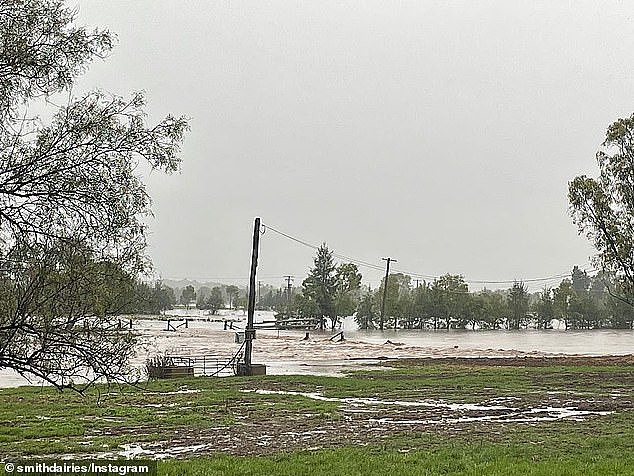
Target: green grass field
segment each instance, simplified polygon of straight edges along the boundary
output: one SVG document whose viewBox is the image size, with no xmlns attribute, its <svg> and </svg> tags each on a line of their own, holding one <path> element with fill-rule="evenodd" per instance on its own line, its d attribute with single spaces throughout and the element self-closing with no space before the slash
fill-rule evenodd
<svg viewBox="0 0 634 476">
<path fill-rule="evenodd" d="M 130 457 L 159 458 L 160 475 L 356 475 L 465 474 L 534 475 L 634 474 L 634 415 L 633 411 L 634 367 L 630 361 L 618 362 L 595 359 L 568 359 L 528 365 L 524 359 L 509 359 L 501 364 L 497 361 L 432 360 L 389 362 L 390 369 L 378 368 L 341 377 L 285 376 L 157 381 L 138 387 L 100 386 L 84 397 L 70 392 L 59 393 L 50 388 L 28 387 L 0 390 L 0 455 L 2 459 L 71 457 L 77 459 Z"/>
</svg>

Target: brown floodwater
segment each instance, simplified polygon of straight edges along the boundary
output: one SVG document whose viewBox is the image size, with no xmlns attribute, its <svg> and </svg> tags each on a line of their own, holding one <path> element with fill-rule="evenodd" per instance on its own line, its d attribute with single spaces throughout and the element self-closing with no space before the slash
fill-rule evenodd
<svg viewBox="0 0 634 476">
<path fill-rule="evenodd" d="M 632 354 L 634 348 L 634 330 L 602 330 L 568 331 L 558 329 L 548 330 L 493 331 L 453 330 L 432 331 L 398 330 L 373 331 L 359 330 L 352 319 L 346 318 L 341 329 L 334 331 L 310 331 L 309 340 L 304 340 L 306 330 L 277 331 L 273 330 L 258 330 L 253 349 L 253 362 L 266 364 L 268 374 L 295 374 L 340 375 L 346 370 L 362 368 L 381 360 L 399 358 L 451 357 L 497 357 L 577 355 L 595 356 Z M 186 314 L 192 319 L 186 328 L 182 326 L 173 331 L 167 330 L 165 316 L 134 319 L 133 329 L 141 336 L 136 358 L 130 363 L 135 369 L 142 369 L 148 357 L 164 354 L 205 358 L 208 363 L 214 359 L 224 363 L 239 350 L 241 345 L 236 343 L 236 333 L 241 329 L 225 330 L 222 322 L 212 320 L 233 319 L 236 327 L 244 327 L 245 317 L 243 313 L 224 312 L 219 316 L 208 316 L 197 310 L 175 310 L 172 319 L 183 319 Z M 22 377 L 8 370 L 1 370 L 0 375 L 0 388 L 30 383 Z M 271 312 L 257 311 L 256 322 L 274 319 Z M 345 340 L 331 339 L 332 335 L 342 329 Z M 183 321 L 176 321 L 174 327 Z"/>
</svg>

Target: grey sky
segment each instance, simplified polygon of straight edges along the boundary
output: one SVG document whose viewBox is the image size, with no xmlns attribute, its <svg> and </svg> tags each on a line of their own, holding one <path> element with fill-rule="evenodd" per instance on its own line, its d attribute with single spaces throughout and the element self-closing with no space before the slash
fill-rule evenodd
<svg viewBox="0 0 634 476">
<path fill-rule="evenodd" d="M 248 275 L 253 217 L 313 244 L 325 241 L 337 252 L 384 266 L 380 257 L 395 256 L 397 269 L 428 275 L 459 273 L 470 279 L 495 280 L 549 276 L 568 271 L 575 264 L 586 265 L 593 248 L 578 234 L 567 213 L 567 182 L 579 173 L 596 174 L 594 156 L 609 123 L 634 111 L 634 32 L 631 9 L 627 2 L 479 1 L 451 2 L 325 1 L 312 2 L 110 1 L 77 2 L 81 23 L 109 28 L 119 36 L 119 44 L 107 61 L 93 64 L 76 89 L 97 87 L 122 95 L 141 88 L 147 92 L 151 119 L 170 113 L 190 115 L 192 130 L 184 142 L 182 174 L 166 177 L 153 175 L 147 180 L 154 204 L 150 253 L 158 273 L 165 277 L 207 278 L 244 284 Z M 294 274 L 298 284 L 311 264 L 313 251 L 268 231 L 262 238 L 260 279 L 282 285 L 281 275 Z M 373 287 L 379 282 L 381 271 L 360 268 Z"/>
</svg>

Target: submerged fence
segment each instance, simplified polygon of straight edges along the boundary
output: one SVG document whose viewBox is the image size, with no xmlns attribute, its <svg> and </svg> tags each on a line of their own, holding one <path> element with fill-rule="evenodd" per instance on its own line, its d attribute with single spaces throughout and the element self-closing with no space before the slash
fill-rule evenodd
<svg viewBox="0 0 634 476">
<path fill-rule="evenodd" d="M 235 355 L 213 355 L 209 354 L 201 355 L 174 355 L 170 354 L 166 356 L 171 362 L 173 366 L 178 366 L 188 367 L 193 368 L 194 376 L 225 376 L 236 375 L 237 369 L 237 364 L 242 358 L 243 345 Z"/>
</svg>

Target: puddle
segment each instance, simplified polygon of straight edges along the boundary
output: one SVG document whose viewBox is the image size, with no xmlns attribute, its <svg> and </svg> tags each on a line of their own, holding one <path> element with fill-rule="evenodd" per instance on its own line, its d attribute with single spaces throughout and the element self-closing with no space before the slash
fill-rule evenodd
<svg viewBox="0 0 634 476">
<path fill-rule="evenodd" d="M 176 403 L 166 403 L 168 404 L 160 403 L 147 403 L 143 404 L 144 407 L 159 408 L 169 408 L 174 407 L 179 405 Z M 178 407 L 184 409 L 188 407 Z"/>
<path fill-rule="evenodd" d="M 195 393 L 199 393 L 202 391 L 199 389 L 183 389 L 181 390 L 165 392 L 161 391 L 162 392 L 147 392 L 143 394 L 150 395 L 157 395 L 155 394 L 166 395 L 186 394 Z"/>
<path fill-rule="evenodd" d="M 370 418 L 368 421 L 381 424 L 401 424 L 405 425 L 424 424 L 464 423 L 468 422 L 489 421 L 512 423 L 521 423 L 563 420 L 582 420 L 591 416 L 611 415 L 612 411 L 598 411 L 580 410 L 573 407 L 554 407 L 522 408 L 496 404 L 500 402 L 520 401 L 520 397 L 499 397 L 492 400 L 488 403 L 473 404 L 467 403 L 453 403 L 435 400 L 411 401 L 389 400 L 381 400 L 373 398 L 346 398 L 326 397 L 316 392 L 303 392 L 257 389 L 259 390 L 242 390 L 246 393 L 289 395 L 300 396 L 320 401 L 337 402 L 350 407 L 343 410 L 353 413 L 370 413 L 374 411 L 366 408 L 370 406 L 381 407 L 393 406 L 406 408 L 419 407 L 446 410 L 460 414 L 474 412 L 485 413 L 473 416 L 443 417 L 439 418 L 421 419 Z"/>
<path fill-rule="evenodd" d="M 212 444 L 199 444 L 184 446 L 175 446 L 164 448 L 161 445 L 167 442 L 157 442 L 148 445 L 145 449 L 139 444 L 125 444 L 120 447 L 124 449 L 115 453 L 103 453 L 97 456 L 100 458 L 117 456 L 129 459 L 148 457 L 155 459 L 162 459 L 175 457 L 198 452 L 210 448 Z"/>
<path fill-rule="evenodd" d="M 437 419 L 411 419 L 403 420 L 386 418 L 374 419 L 369 419 L 370 422 L 382 424 L 412 425 L 419 424 L 432 424 L 463 423 L 487 421 L 491 421 L 501 423 L 527 423 L 551 421 L 555 421 L 564 419 L 568 420 L 581 421 L 588 417 L 606 415 L 613 413 L 609 411 L 584 411 L 567 408 L 559 408 L 552 407 L 541 409 L 530 409 L 526 411 L 513 412 L 508 414 L 496 415 L 484 415 L 480 416 Z M 532 414 L 542 414 L 545 416 L 526 416 Z"/>
<path fill-rule="evenodd" d="M 321 401 L 336 402 L 347 404 L 353 407 L 373 406 L 390 406 L 413 407 L 447 408 L 454 411 L 467 410 L 465 411 L 504 410 L 511 410 L 512 408 L 506 406 L 496 405 L 471 404 L 461 403 L 451 403 L 431 400 L 419 401 L 381 400 L 373 398 L 358 398 L 350 397 L 344 398 L 326 397 L 316 392 L 300 392 L 288 391 L 266 390 L 259 389 L 257 390 L 242 390 L 246 393 L 269 394 L 292 395 L 302 396 L 308 398 Z"/>
<path fill-rule="evenodd" d="M 124 420 L 119 418 L 111 417 L 105 417 L 90 415 L 92 416 L 85 416 L 80 418 L 80 420 L 85 421 L 93 421 L 97 420 L 112 423 L 123 423 L 126 421 Z"/>
</svg>

